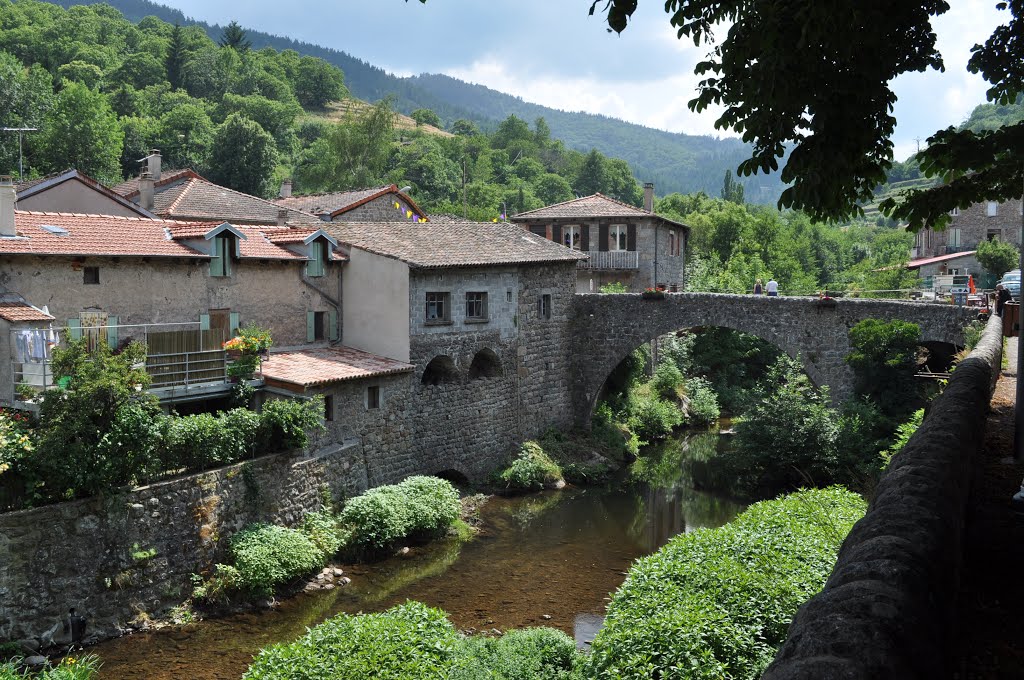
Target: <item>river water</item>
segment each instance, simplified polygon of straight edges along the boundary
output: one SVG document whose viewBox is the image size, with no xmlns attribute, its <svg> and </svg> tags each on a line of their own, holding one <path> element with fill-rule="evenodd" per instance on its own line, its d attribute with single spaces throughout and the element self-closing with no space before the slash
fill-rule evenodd
<svg viewBox="0 0 1024 680">
<path fill-rule="evenodd" d="M 720 526 L 733 518 L 743 507 L 725 498 L 693 489 L 693 475 L 703 487 L 703 465 L 728 438 L 711 433 L 685 435 L 645 452 L 627 481 L 619 480 L 607 488 L 567 489 L 519 497 L 490 499 L 480 511 L 481 532 L 469 542 L 449 539 L 411 550 L 408 555 L 366 565 L 340 565 L 353 582 L 347 587 L 300 595 L 283 602 L 272 610 L 135 634 L 98 645 L 91 650 L 103 659 L 102 680 L 165 680 L 184 678 L 238 680 L 261 647 L 299 637 L 310 627 L 339 612 L 377 612 L 412 598 L 445 610 L 457 628 L 477 632 L 542 625 L 560 628 L 585 646 L 600 626 L 609 594 L 620 585 L 633 560 L 656 550 L 675 534 L 696 528 Z"/>
</svg>

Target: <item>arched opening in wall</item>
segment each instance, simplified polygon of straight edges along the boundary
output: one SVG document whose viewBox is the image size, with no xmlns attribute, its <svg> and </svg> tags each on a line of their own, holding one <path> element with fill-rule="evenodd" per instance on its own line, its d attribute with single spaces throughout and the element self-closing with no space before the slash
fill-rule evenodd
<svg viewBox="0 0 1024 680">
<path fill-rule="evenodd" d="M 458 371 L 452 359 L 445 355 L 438 355 L 432 359 L 427 365 L 422 376 L 422 384 L 427 385 L 436 385 L 454 382 L 458 379 Z"/>
<path fill-rule="evenodd" d="M 470 482 L 467 476 L 459 470 L 453 469 L 446 469 L 435 473 L 434 476 L 448 481 L 457 487 L 468 487 Z"/>
<path fill-rule="evenodd" d="M 950 343 L 935 341 L 922 341 L 921 348 L 925 351 L 919 351 L 918 360 L 918 372 L 923 373 L 936 373 L 943 374 L 948 373 L 954 363 L 959 348 Z"/>
<path fill-rule="evenodd" d="M 502 369 L 500 360 L 494 351 L 488 348 L 485 348 L 476 353 L 472 361 L 469 371 L 469 380 L 475 380 L 481 378 L 493 378 L 502 376 Z"/>
</svg>

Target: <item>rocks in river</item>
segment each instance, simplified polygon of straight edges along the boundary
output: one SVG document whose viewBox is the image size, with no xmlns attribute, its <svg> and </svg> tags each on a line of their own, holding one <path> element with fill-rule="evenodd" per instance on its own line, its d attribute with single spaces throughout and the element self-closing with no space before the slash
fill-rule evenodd
<svg viewBox="0 0 1024 680">
<path fill-rule="evenodd" d="M 542 614 L 541 617 L 542 619 L 547 620 L 551 620 L 552 618 L 552 616 L 548 614 Z"/>
<path fill-rule="evenodd" d="M 33 655 L 40 650 L 40 644 L 37 639 L 31 638 L 33 639 L 23 639 L 18 641 L 17 643 L 22 650 L 28 655 Z"/>
<path fill-rule="evenodd" d="M 351 583 L 351 579 L 348 577 L 340 577 L 342 578 L 338 581 L 343 585 L 347 585 Z"/>
<path fill-rule="evenodd" d="M 29 668 L 39 668 L 45 666 L 48 661 L 47 657 L 39 655 L 33 655 L 22 660 L 22 665 Z"/>
<path fill-rule="evenodd" d="M 496 628 L 491 628 L 490 633 L 496 636 L 500 636 L 503 635 L 502 631 Z"/>
<path fill-rule="evenodd" d="M 334 568 L 332 571 L 333 576 L 337 578 L 338 577 L 342 577 L 344 574 L 343 570 L 339 568 Z"/>
</svg>

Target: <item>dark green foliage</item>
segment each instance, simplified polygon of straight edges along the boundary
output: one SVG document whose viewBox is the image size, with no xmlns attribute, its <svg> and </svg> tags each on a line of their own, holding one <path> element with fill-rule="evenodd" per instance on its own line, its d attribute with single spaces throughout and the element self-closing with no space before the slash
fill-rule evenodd
<svg viewBox="0 0 1024 680">
<path fill-rule="evenodd" d="M 985 269 L 996 278 L 1000 277 L 1007 271 L 1017 268 L 1020 255 L 1018 248 L 1008 243 L 1003 243 L 997 239 L 981 241 L 977 246 L 976 257 Z"/>
<path fill-rule="evenodd" d="M 851 328 L 849 335 L 852 351 L 845 359 L 854 372 L 857 393 L 868 397 L 877 404 L 883 415 L 900 422 L 922 405 L 920 390 L 914 379 L 921 330 L 917 324 L 897 320 L 886 322 L 875 319 L 865 319 Z"/>
<path fill-rule="evenodd" d="M 295 169 L 296 179 L 305 191 L 331 191 L 365 187 L 381 183 L 390 151 L 394 128 L 393 116 L 389 100 L 384 100 L 364 114 L 350 113 L 343 121 L 331 126 L 302 154 Z"/>
<path fill-rule="evenodd" d="M 308 400 L 274 399 L 264 403 L 261 413 L 261 428 L 260 437 L 269 450 L 276 451 L 292 450 L 304 448 L 308 442 L 307 432 L 311 429 L 323 427 L 322 419 L 324 411 L 323 397 L 318 395 Z"/>
<path fill-rule="evenodd" d="M 739 204 L 744 203 L 744 189 L 743 185 L 734 180 L 732 171 L 727 169 L 723 182 L 723 186 L 720 197 L 724 200 Z"/>
<path fill-rule="evenodd" d="M 749 394 L 767 374 L 769 368 L 782 354 L 777 347 L 755 336 L 719 327 L 705 327 L 680 339 L 669 354 L 686 375 L 706 378 L 716 395 L 722 411 L 732 414 L 739 414 L 746 410 Z"/>
<path fill-rule="evenodd" d="M 683 424 L 683 414 L 678 404 L 674 401 L 667 401 L 656 394 L 652 384 L 644 384 L 632 390 L 628 396 L 624 414 L 627 427 L 642 443 L 651 443 L 670 435 L 675 427 Z"/>
<path fill-rule="evenodd" d="M 495 638 L 476 636 L 465 638 L 458 647 L 456 657 L 448 676 L 449 680 L 475 680 L 479 678 L 494 678 L 504 680 L 567 680 L 578 676 L 573 672 L 582 657 L 576 648 L 574 640 L 561 631 L 550 628 L 527 628 L 508 631 L 503 636 Z"/>
<path fill-rule="evenodd" d="M 257 523 L 232 536 L 230 551 L 239 576 L 239 587 L 257 595 L 271 595 L 276 587 L 298 577 L 311 573 L 322 565 L 325 555 L 315 543 L 302 531 Z"/>
<path fill-rule="evenodd" d="M 881 455 L 883 469 L 889 466 L 893 457 L 901 451 L 923 422 L 925 412 L 924 409 L 919 409 L 912 414 L 908 420 L 897 427 L 895 439 L 888 449 L 884 450 Z"/>
<path fill-rule="evenodd" d="M 50 168 L 74 168 L 99 179 L 115 179 L 120 177 L 120 157 L 123 140 L 120 126 L 105 96 L 81 83 L 67 81 L 54 100 L 53 105 L 46 114 L 35 142 L 37 151 L 33 163 Z"/>
<path fill-rule="evenodd" d="M 675 400 L 681 397 L 685 387 L 685 378 L 674 361 L 662 361 L 658 366 L 651 381 L 652 388 L 656 395 L 667 400 Z"/>
<path fill-rule="evenodd" d="M 175 24 L 170 40 L 164 62 L 164 67 L 166 72 L 167 80 L 173 88 L 179 88 L 182 84 L 182 72 L 187 60 L 186 45 L 185 47 L 183 32 L 179 24 Z M 145 83 L 145 85 L 157 83 Z M 137 83 L 135 87 L 140 87 Z"/>
<path fill-rule="evenodd" d="M 410 117 L 419 125 L 431 125 L 435 127 L 441 128 L 443 124 L 439 116 L 434 112 L 428 109 L 418 109 L 411 112 Z"/>
<path fill-rule="evenodd" d="M 699 377 L 695 377 L 685 380 L 685 389 L 688 399 L 687 413 L 690 424 L 697 425 L 711 425 L 719 419 L 721 412 L 716 393 L 707 380 Z"/>
<path fill-rule="evenodd" d="M 515 458 L 508 467 L 501 470 L 497 473 L 497 480 L 507 489 L 519 491 L 535 491 L 543 489 L 547 485 L 555 483 L 562 479 L 562 472 L 559 466 L 549 457 L 540 444 L 534 441 L 529 441 L 522 444 Z"/>
<path fill-rule="evenodd" d="M 346 94 L 343 75 L 339 69 L 318 58 L 303 56 L 300 61 L 295 81 L 295 95 L 302 106 L 315 109 L 324 107 L 327 103 L 342 99 Z"/>
<path fill-rule="evenodd" d="M 614 594 L 604 623 L 583 666 L 583 677 L 645 678 L 662 677 L 753 679 L 759 677 L 785 639 L 789 624 L 798 607 L 820 590 L 832 570 L 840 544 L 866 507 L 862 499 L 843 488 L 804 491 L 754 505 L 722 528 L 679 534 L 658 552 L 633 564 L 626 581 Z"/>
<path fill-rule="evenodd" d="M 224 29 L 219 43 L 221 47 L 228 47 L 240 52 L 247 52 L 251 47 L 251 43 L 248 39 L 245 31 L 236 21 L 232 21 Z"/>
<path fill-rule="evenodd" d="M 14 661 L 6 662 L 0 662 L 0 680 L 93 680 L 99 677 L 99 671 L 102 664 L 100 658 L 93 654 L 87 654 L 79 656 L 69 656 L 44 666 L 40 671 L 26 673 L 23 667 Z"/>
<path fill-rule="evenodd" d="M 270 195 L 269 183 L 277 161 L 274 138 L 256 122 L 238 113 L 232 113 L 218 129 L 214 138 L 213 149 L 209 162 L 209 178 L 213 181 L 242 192 L 260 196 Z"/>
</svg>

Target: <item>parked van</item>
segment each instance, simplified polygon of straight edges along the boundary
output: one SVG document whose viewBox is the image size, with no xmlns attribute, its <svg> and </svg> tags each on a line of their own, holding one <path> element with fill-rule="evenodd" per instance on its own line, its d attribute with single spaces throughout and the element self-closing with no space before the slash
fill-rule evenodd
<svg viewBox="0 0 1024 680">
<path fill-rule="evenodd" d="M 1005 273 L 998 283 L 1008 290 L 1013 298 L 1014 300 L 1020 300 L 1021 283 L 1021 269 L 1016 269 Z"/>
</svg>

